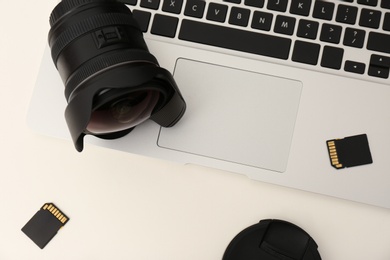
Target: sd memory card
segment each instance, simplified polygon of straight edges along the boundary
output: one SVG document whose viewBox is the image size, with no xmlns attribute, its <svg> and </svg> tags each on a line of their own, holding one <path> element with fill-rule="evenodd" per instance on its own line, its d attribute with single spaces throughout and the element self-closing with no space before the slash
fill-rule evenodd
<svg viewBox="0 0 390 260">
<path fill-rule="evenodd" d="M 369 146 L 368 139 L 366 134 L 360 134 L 362 135 L 351 136 L 340 139 L 327 140 L 327 146 L 331 164 L 335 169 L 341 169 L 347 167 L 351 167 L 369 164 L 373 162 Z"/>
<path fill-rule="evenodd" d="M 49 241 L 55 236 L 59 229 L 65 225 L 70 219 L 52 203 L 45 203 L 41 208 L 27 223 L 21 230 L 36 244 L 42 249 L 46 246 Z"/>
</svg>

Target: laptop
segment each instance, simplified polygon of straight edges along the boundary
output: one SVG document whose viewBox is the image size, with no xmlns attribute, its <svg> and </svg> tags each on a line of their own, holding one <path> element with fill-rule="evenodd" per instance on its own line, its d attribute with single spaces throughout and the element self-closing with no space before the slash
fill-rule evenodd
<svg viewBox="0 0 390 260">
<path fill-rule="evenodd" d="M 150 51 L 158 59 L 160 66 L 172 72 L 187 105 L 187 112 L 173 128 L 163 128 L 151 121 L 138 125 L 129 135 L 113 140 L 105 140 L 90 136 L 86 136 L 84 153 L 88 153 L 88 147 L 92 145 L 188 164 L 195 164 L 245 175 L 255 180 L 386 208 L 390 208 L 389 148 L 390 144 L 390 0 L 311 1 L 305 0 L 125 0 L 142 29 Z M 69 140 L 69 146 L 73 146 L 64 117 L 66 102 L 63 92 L 63 84 L 51 60 L 49 46 L 44 54 L 28 114 L 28 124 L 36 131 L 45 135 Z"/>
</svg>

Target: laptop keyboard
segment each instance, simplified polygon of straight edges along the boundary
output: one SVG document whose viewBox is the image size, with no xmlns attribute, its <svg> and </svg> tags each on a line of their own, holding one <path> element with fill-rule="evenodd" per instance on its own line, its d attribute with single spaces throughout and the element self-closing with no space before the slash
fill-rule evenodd
<svg viewBox="0 0 390 260">
<path fill-rule="evenodd" d="M 381 82 L 388 82 L 390 65 L 390 0 L 350 0 L 342 1 L 298 0 L 228 0 L 220 1 L 184 0 L 121 0 L 130 7 L 143 32 L 159 37 L 198 44 L 202 46 L 212 46 L 266 57 L 301 67 L 313 68 L 317 70 L 345 74 Z"/>
</svg>

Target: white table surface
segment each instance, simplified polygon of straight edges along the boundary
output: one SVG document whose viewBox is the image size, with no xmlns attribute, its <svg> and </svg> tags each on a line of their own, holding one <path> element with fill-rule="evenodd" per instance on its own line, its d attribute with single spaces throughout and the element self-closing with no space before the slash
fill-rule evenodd
<svg viewBox="0 0 390 260">
<path fill-rule="evenodd" d="M 48 17 L 57 1 L 8 1 L 0 0 L 0 64 L 1 94 L 0 111 L 2 119 L 0 141 L 1 152 L 0 163 L 0 260 L 27 259 L 32 260 L 123 259 L 210 260 L 221 259 L 225 248 L 233 237 L 244 228 L 266 218 L 284 219 L 300 226 L 312 235 L 318 244 L 322 259 L 329 260 L 363 259 L 390 260 L 390 210 L 351 202 L 249 180 L 245 176 L 194 166 L 177 164 L 106 149 L 90 145 L 83 153 L 76 152 L 71 142 L 43 136 L 30 130 L 26 123 L 26 115 L 45 45 L 49 28 Z M 70 217 L 70 221 L 42 251 L 19 230 L 45 202 L 53 202 Z"/>
</svg>

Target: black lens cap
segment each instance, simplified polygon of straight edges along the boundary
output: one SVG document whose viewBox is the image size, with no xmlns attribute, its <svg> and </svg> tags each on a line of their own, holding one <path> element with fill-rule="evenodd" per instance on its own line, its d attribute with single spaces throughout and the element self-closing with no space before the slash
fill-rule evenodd
<svg viewBox="0 0 390 260">
<path fill-rule="evenodd" d="M 316 243 L 309 234 L 299 227 L 291 223 L 282 220 L 270 219 L 266 219 L 241 231 L 229 244 L 225 252 L 222 260 L 292 260 L 322 260 L 317 249 L 318 247 Z"/>
</svg>

